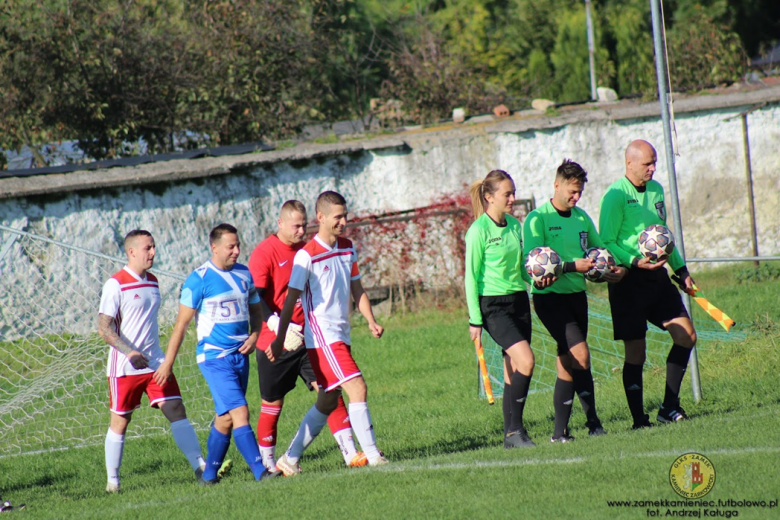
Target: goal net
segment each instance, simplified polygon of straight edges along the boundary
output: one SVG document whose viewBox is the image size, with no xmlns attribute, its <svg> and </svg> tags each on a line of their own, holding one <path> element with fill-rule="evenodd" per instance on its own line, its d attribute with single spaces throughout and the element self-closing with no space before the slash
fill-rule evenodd
<svg viewBox="0 0 780 520">
<path fill-rule="evenodd" d="M 126 264 L 125 260 L 82 249 L 42 237 L 0 226 L 0 367 L 0 456 L 99 443 L 105 436 L 109 419 L 106 368 L 108 346 L 97 334 L 97 312 L 103 283 Z M 195 361 L 194 348 L 178 356 L 175 373 L 184 394 L 189 418 L 196 427 L 206 427 L 214 415 L 211 401 Z M 159 317 L 162 345 L 165 345 L 177 312 L 179 288 L 185 277 L 176 274 L 154 271 L 159 280 L 162 299 Z M 168 431 L 168 423 L 161 413 L 148 407 L 146 401 L 136 413 L 129 434 L 135 436 Z M 185 341 L 191 344 L 195 340 L 190 336 Z"/>
</svg>

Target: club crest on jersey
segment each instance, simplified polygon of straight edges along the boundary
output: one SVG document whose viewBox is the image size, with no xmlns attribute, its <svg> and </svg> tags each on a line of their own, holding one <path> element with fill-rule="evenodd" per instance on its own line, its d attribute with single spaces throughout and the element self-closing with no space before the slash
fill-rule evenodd
<svg viewBox="0 0 780 520">
<path fill-rule="evenodd" d="M 666 221 L 666 216 L 665 205 L 663 201 L 660 201 L 655 203 L 655 207 L 658 215 L 661 220 Z"/>
<path fill-rule="evenodd" d="M 579 233 L 580 239 L 580 245 L 583 251 L 587 253 L 588 245 L 588 232 L 586 231 L 582 231 Z"/>
</svg>

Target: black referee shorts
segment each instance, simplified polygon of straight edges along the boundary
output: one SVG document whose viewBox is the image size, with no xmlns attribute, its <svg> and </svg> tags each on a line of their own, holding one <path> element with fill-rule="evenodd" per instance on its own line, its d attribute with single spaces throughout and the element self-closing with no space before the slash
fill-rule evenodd
<svg viewBox="0 0 780 520">
<path fill-rule="evenodd" d="M 680 293 L 671 281 L 665 268 L 652 271 L 636 268 L 632 268 L 618 284 L 608 284 L 609 298 L 613 323 L 614 340 L 626 340 L 643 339 L 647 334 L 647 321 L 664 330 L 663 323 L 679 317 L 690 317 L 683 304 Z"/>
<path fill-rule="evenodd" d="M 524 340 L 530 343 L 531 339 L 531 316 L 529 299 L 526 291 L 521 291 L 509 295 L 493 296 L 479 296 L 479 303 L 483 321 L 483 328 L 504 351 L 515 344 Z"/>
<path fill-rule="evenodd" d="M 586 293 L 582 291 L 577 293 L 561 294 L 557 293 L 533 294 L 534 308 L 538 317 L 557 344 L 558 356 L 567 355 L 572 346 L 586 341 L 588 328 L 588 306 Z"/>
<path fill-rule="evenodd" d="M 296 387 L 298 376 L 302 379 L 309 390 L 313 390 L 311 384 L 316 382 L 316 377 L 310 363 L 305 344 L 297 350 L 292 352 L 284 350 L 280 358 L 273 363 L 269 361 L 264 351 L 257 349 L 256 354 L 261 398 L 266 401 L 271 402 L 281 399 Z"/>
</svg>

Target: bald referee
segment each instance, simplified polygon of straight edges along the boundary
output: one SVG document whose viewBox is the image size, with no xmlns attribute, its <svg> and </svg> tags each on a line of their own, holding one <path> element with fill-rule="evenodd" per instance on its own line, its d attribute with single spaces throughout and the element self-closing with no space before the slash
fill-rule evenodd
<svg viewBox="0 0 780 520">
<path fill-rule="evenodd" d="M 692 348 L 696 342 L 696 333 L 678 290 L 671 282 L 665 268 L 666 260 L 652 263 L 641 254 L 638 248 L 638 235 L 647 227 L 654 224 L 667 225 L 663 188 L 653 177 L 656 170 L 657 154 L 652 145 L 645 140 L 634 140 L 625 151 L 626 175 L 611 185 L 602 198 L 599 225 L 599 235 L 620 264 L 631 267 L 621 283 L 609 285 L 609 294 L 615 339 L 624 341 L 625 359 L 623 373 L 623 384 L 635 429 L 652 426 L 643 406 L 643 367 L 646 357 L 646 334 L 648 321 L 670 333 L 673 343 L 667 359 L 667 373 L 664 399 L 657 416 L 659 423 L 677 422 L 688 418 L 679 401 L 679 394 Z M 675 249 L 668 259 L 669 264 L 686 288 L 692 288 L 693 281 L 679 252 Z"/>
</svg>

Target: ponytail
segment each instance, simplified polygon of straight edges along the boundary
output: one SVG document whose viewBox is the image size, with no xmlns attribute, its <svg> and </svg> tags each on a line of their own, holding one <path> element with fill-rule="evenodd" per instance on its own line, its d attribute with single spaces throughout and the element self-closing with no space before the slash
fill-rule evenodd
<svg viewBox="0 0 780 520">
<path fill-rule="evenodd" d="M 514 184 L 513 179 L 504 170 L 493 170 L 482 180 L 475 180 L 469 187 L 469 192 L 471 200 L 472 210 L 475 220 L 481 216 L 486 211 L 487 205 L 486 195 L 495 193 L 498 189 L 501 182 L 505 180 L 510 180 Z"/>
<path fill-rule="evenodd" d="M 476 180 L 469 186 L 469 192 L 471 200 L 472 212 L 475 220 L 483 214 L 485 210 L 485 203 L 483 195 L 484 186 L 482 180 Z"/>
</svg>

